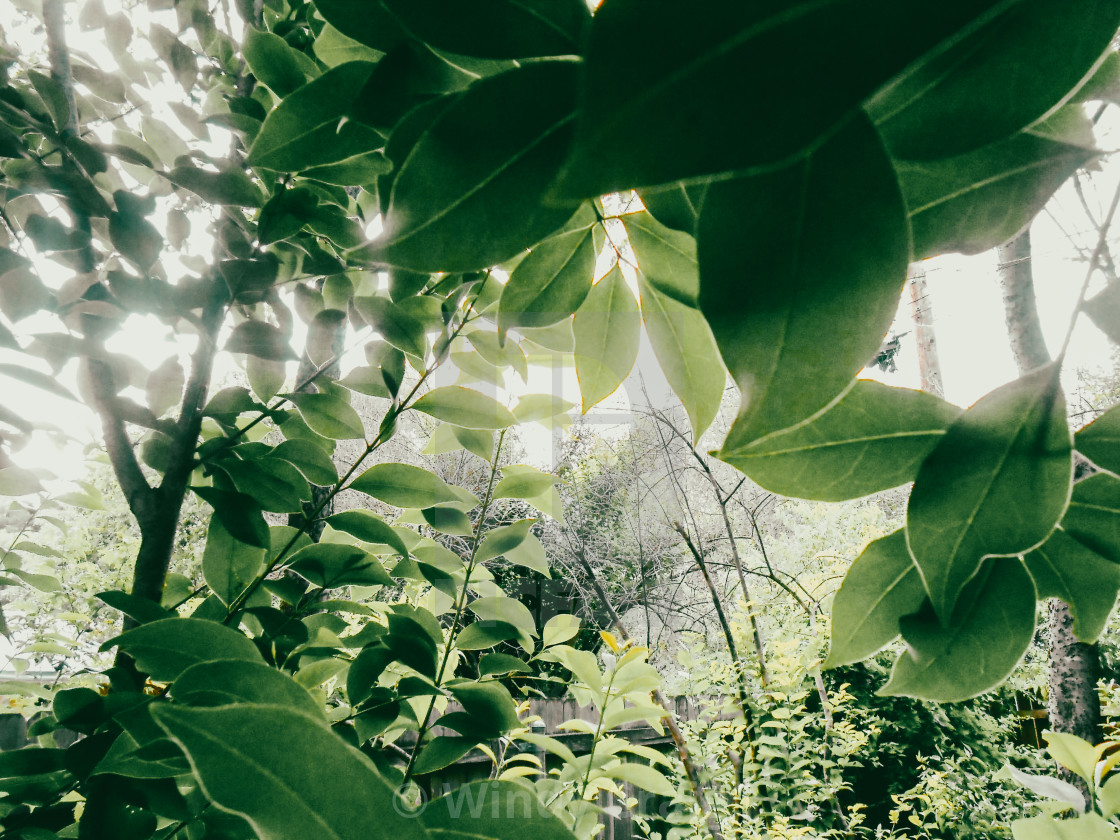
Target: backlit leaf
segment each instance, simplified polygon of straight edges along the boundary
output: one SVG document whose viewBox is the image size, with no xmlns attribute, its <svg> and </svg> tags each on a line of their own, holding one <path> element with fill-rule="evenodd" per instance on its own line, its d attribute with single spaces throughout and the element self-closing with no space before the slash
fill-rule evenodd
<svg viewBox="0 0 1120 840">
<path fill-rule="evenodd" d="M 100 649 L 107 650 L 116 647 L 133 658 L 139 668 L 154 679 L 168 682 L 174 680 L 189 667 L 201 662 L 216 660 L 239 660 L 257 663 L 262 661 L 256 646 L 242 633 L 214 621 L 194 618 L 170 618 L 136 627 L 103 644 Z"/>
<path fill-rule="evenodd" d="M 459 386 L 447 386 L 429 391 L 413 404 L 413 408 L 434 417 L 466 428 L 486 430 L 502 429 L 515 424 L 517 420 L 509 410 L 492 398 L 477 391 Z"/>
<path fill-rule="evenodd" d="M 350 585 L 364 586 L 392 584 L 392 580 L 377 560 L 359 547 L 328 543 L 320 543 L 305 546 L 293 556 L 288 568 L 314 584 L 327 589 Z"/>
<path fill-rule="evenodd" d="M 470 271 L 491 267 L 532 246 L 559 227 L 572 215 L 572 208 L 546 205 L 542 196 L 558 170 L 570 138 L 577 66 L 571 62 L 541 61 L 476 82 L 437 116 L 397 169 L 381 238 L 352 256 L 419 271 Z"/>
<path fill-rule="evenodd" d="M 1024 562 L 1035 584 L 1039 599 L 1059 598 L 1067 603 L 1074 618 L 1073 631 L 1079 640 L 1092 645 L 1099 637 L 1115 605 L 1120 587 L 1120 565 L 1074 539 L 1059 527 L 1039 548 L 1025 555 Z"/>
<path fill-rule="evenodd" d="M 429 471 L 403 463 L 385 463 L 376 465 L 365 471 L 349 485 L 350 489 L 367 494 L 398 507 L 424 509 L 438 504 L 459 501 L 458 497 L 445 481 Z"/>
<path fill-rule="evenodd" d="M 262 358 L 278 361 L 298 358 L 288 341 L 287 337 L 274 325 L 261 321 L 245 321 L 235 327 L 224 348 L 229 352 L 244 353 Z"/>
<path fill-rule="evenodd" d="M 615 391 L 630 372 L 636 359 L 640 341 L 640 315 L 637 301 L 624 279 L 618 264 L 594 286 L 576 314 L 574 320 L 576 368 L 585 413 L 592 407 Z"/>
<path fill-rule="evenodd" d="M 303 419 L 311 430 L 322 436 L 336 440 L 343 440 L 363 438 L 365 433 L 361 418 L 349 404 L 334 395 L 325 393 L 297 393 L 288 394 L 288 398 L 298 409 Z"/>
<path fill-rule="evenodd" d="M 926 597 L 921 577 L 907 549 L 904 531 L 900 529 L 890 535 L 870 543 L 852 564 L 833 600 L 831 642 L 828 658 L 822 667 L 831 668 L 860 661 L 872 655 L 897 638 L 900 632 L 899 621 L 903 616 L 917 612 Z"/>
<path fill-rule="evenodd" d="M 697 237 L 701 270 L 700 306 L 712 329 L 725 363 L 743 394 L 743 405 L 724 446 L 733 451 L 761 436 L 804 421 L 839 396 L 878 348 L 895 314 L 906 275 L 910 247 L 906 210 L 891 163 L 870 123 L 861 116 L 852 120 L 811 155 L 792 166 L 762 175 L 712 184 L 700 218 Z"/>
<path fill-rule="evenodd" d="M 920 468 L 909 501 L 907 515 L 907 541 L 938 616 L 948 622 L 958 595 L 987 555 L 1009 555 L 1028 551 L 1044 542 L 1063 514 L 1069 497 L 1073 466 L 1064 398 L 1061 393 L 1055 365 L 1047 365 L 986 395 L 956 420 Z"/>
<path fill-rule="evenodd" d="M 388 545 L 396 550 L 401 556 L 407 556 L 409 552 L 401 537 L 394 528 L 370 511 L 355 509 L 336 514 L 328 518 L 327 522 L 331 527 L 350 534 L 367 543 Z"/>
<path fill-rule="evenodd" d="M 1035 590 L 1031 578 L 1018 558 L 993 558 L 987 560 L 962 593 L 949 625 L 943 627 L 931 610 L 904 618 L 901 623 L 903 638 L 909 648 L 895 662 L 890 681 L 879 693 L 885 695 L 903 695 L 941 702 L 958 702 L 986 692 L 1000 684 L 1018 664 L 1033 639 L 1035 627 Z"/>
<path fill-rule="evenodd" d="M 839 402 L 809 422 L 730 451 L 726 446 L 719 455 L 764 488 L 784 496 L 827 501 L 839 501 L 863 496 L 912 481 L 924 459 L 942 439 L 948 427 L 960 413 L 956 407 L 927 393 L 892 387 L 868 380 L 858 380 Z"/>
</svg>

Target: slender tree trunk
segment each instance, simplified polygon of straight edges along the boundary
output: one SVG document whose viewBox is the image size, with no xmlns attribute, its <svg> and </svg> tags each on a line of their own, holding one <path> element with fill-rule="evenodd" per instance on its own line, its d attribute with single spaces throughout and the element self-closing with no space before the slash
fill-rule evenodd
<svg viewBox="0 0 1120 840">
<path fill-rule="evenodd" d="M 921 390 L 944 398 L 944 387 L 935 334 L 933 310 L 927 287 L 925 269 L 919 262 L 911 265 L 909 283 L 912 316 L 915 327 L 917 354 L 921 383 Z"/>
<path fill-rule="evenodd" d="M 1091 743 L 1101 740 L 1101 717 L 1097 683 L 1101 673 L 1098 646 L 1079 642 L 1072 632 L 1073 620 L 1069 606 L 1057 598 L 1049 601 L 1049 643 L 1050 651 L 1048 712 L 1051 730 L 1073 734 Z M 1016 363 L 1021 374 L 1051 361 L 1041 328 L 1033 283 L 1029 230 L 997 250 L 1008 334 Z"/>
</svg>

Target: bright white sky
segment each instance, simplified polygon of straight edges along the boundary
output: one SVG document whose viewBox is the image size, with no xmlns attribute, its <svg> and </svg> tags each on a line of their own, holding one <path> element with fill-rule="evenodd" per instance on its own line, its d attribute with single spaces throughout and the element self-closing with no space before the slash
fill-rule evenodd
<svg viewBox="0 0 1120 840">
<path fill-rule="evenodd" d="M 1017 376 L 1004 329 L 994 251 L 974 258 L 942 257 L 925 263 L 947 399 L 967 407 L 986 392 Z M 1033 226 L 1034 266 L 1040 313 L 1052 353 L 1061 346 L 1086 270 L 1085 261 L 1074 262 L 1079 250 L 1089 253 L 1096 243 L 1096 233 L 1072 187 L 1067 184 Z M 100 439 L 99 423 L 84 406 L 57 398 L 5 378 L 0 380 L 5 402 L 44 430 L 56 429 L 72 439 L 68 445 L 59 449 L 54 436 L 42 431 L 15 457 L 22 465 L 45 467 L 64 479 L 82 475 L 83 447 Z M 154 318 L 132 317 L 111 348 L 129 355 L 151 370 L 174 352 L 184 353 L 190 349 L 176 344 L 170 329 Z M 643 378 L 653 393 L 663 392 L 666 386 L 644 336 L 638 367 L 622 389 L 593 410 L 604 421 L 615 415 L 623 422 L 629 409 L 627 391 L 635 392 L 634 403 L 642 401 L 639 380 Z M 917 363 L 908 294 L 904 294 L 894 332 L 907 333 L 896 361 L 900 370 L 892 375 L 871 371 L 866 374 L 894 385 L 918 387 Z M 1087 319 L 1081 318 L 1070 349 L 1067 372 L 1079 367 L 1097 368 L 1109 362 L 1110 344 Z M 555 371 L 534 368 L 527 386 L 508 379 L 511 395 L 553 392 L 558 386 L 564 399 L 580 403 L 574 369 Z M 1097 218 L 1101 218 L 1120 174 L 1114 161 L 1087 186 L 1086 194 Z M 548 462 L 551 435 L 546 429 L 528 429 L 522 436 L 537 462 Z M 100 41 L 70 26 L 71 46 L 106 62 L 112 62 Z M 1115 126 L 1098 132 L 1102 148 L 1118 148 L 1120 133 Z M 44 259 L 39 263 L 45 279 L 65 280 L 66 272 Z M 142 5 L 133 10 L 133 25 L 140 31 L 147 29 L 147 11 Z M 207 240 L 196 236 L 187 249 L 200 256 L 210 253 Z M 53 327 L 28 320 L 20 323 L 19 335 Z M 154 116 L 171 121 L 174 115 L 152 96 Z M 214 131 L 214 145 L 220 154 L 229 141 L 222 131 Z M 75 389 L 72 366 L 58 380 Z M 0 362 L 26 361 L 9 352 L 0 353 Z M 9 31 L 9 40 L 25 44 L 22 33 Z M 187 271 L 172 258 L 169 273 Z"/>
</svg>

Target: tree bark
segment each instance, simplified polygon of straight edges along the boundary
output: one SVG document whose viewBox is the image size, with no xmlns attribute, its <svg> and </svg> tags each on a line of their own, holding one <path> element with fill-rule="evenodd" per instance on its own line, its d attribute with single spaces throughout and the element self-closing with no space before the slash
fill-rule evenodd
<svg viewBox="0 0 1120 840">
<path fill-rule="evenodd" d="M 1095 744 L 1101 740 L 1101 715 L 1097 684 L 1100 674 L 1100 662 L 1098 647 L 1080 642 L 1072 632 L 1073 619 L 1068 604 L 1052 598 L 1049 602 L 1049 644 L 1050 652 L 1048 709 L 1050 728 L 1056 732 L 1069 733 Z M 1029 229 L 998 250 L 999 268 L 1009 340 L 1020 374 L 1052 361 L 1041 328 L 1033 282 Z"/>
<path fill-rule="evenodd" d="M 944 397 L 944 387 L 935 334 L 933 310 L 926 282 L 925 269 L 919 262 L 911 266 L 909 282 L 912 317 L 914 322 L 917 352 L 921 385 L 921 390 L 939 397 Z"/>
</svg>

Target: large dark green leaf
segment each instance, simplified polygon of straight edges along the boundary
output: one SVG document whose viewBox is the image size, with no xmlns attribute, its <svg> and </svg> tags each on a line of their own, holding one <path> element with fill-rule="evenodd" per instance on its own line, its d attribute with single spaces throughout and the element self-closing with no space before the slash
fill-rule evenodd
<svg viewBox="0 0 1120 840">
<path fill-rule="evenodd" d="M 829 655 L 823 667 L 829 668 L 861 661 L 877 652 L 900 635 L 900 618 L 917 611 L 925 599 L 925 592 L 920 575 L 907 549 L 904 530 L 900 529 L 890 535 L 870 543 L 852 564 L 833 600 L 831 640 Z"/>
<path fill-rule="evenodd" d="M 329 454 L 312 442 L 303 440 L 289 440 L 281 443 L 272 450 L 269 457 L 282 459 L 294 465 L 308 480 L 320 485 L 330 485 L 338 481 L 337 469 Z"/>
<path fill-rule="evenodd" d="M 879 693 L 886 695 L 903 695 L 941 702 L 957 702 L 983 693 L 999 685 L 1018 664 L 1033 639 L 1036 613 L 1034 583 L 1018 558 L 989 558 L 965 589 L 947 627 L 943 627 L 931 610 L 903 618 L 901 624 L 903 637 L 908 647 L 895 663 L 890 681 Z"/>
<path fill-rule="evenodd" d="M 660 223 L 675 230 L 693 234 L 708 184 L 703 182 L 687 184 L 682 181 L 670 186 L 654 189 L 646 189 L 639 191 L 639 195 L 648 212 Z"/>
<path fill-rule="evenodd" d="M 913 258 L 918 259 L 953 251 L 971 255 L 983 252 L 1010 239 L 1027 225 L 1065 180 L 1094 156 L 1095 152 L 1080 146 L 1025 132 L 954 158 L 916 162 L 898 161 L 895 166 L 909 207 L 913 234 Z M 1079 122 L 1089 118 L 1079 113 Z"/>
<path fill-rule="evenodd" d="M 987 555 L 1009 555 L 1029 551 L 1047 538 L 1066 509 L 1073 469 L 1071 442 L 1056 366 L 1052 363 L 990 393 L 961 415 L 920 467 L 909 501 L 907 515 L 907 542 L 919 568 L 938 617 L 948 622 L 959 594 Z"/>
<path fill-rule="evenodd" d="M 1105 57 L 1105 52 L 1120 23 L 1120 7 L 1112 0 L 1084 0 L 1073 15 L 1065 0 L 1021 0 L 1006 6 L 996 18 L 945 51 L 935 53 L 871 102 L 870 111 L 896 158 L 927 159 L 959 155 L 1009 136 L 1048 115 L 1067 99 Z"/>
<path fill-rule="evenodd" d="M 906 210 L 892 166 L 872 125 L 862 116 L 851 121 L 813 154 L 792 166 L 762 175 L 712 184 L 701 214 L 697 237 L 701 273 L 700 306 L 713 331 L 724 361 L 743 394 L 743 405 L 725 444 L 732 451 L 759 437 L 803 421 L 835 399 L 875 353 L 894 316 L 906 275 L 910 248 Z"/>
<path fill-rule="evenodd" d="M 393 15 L 379 2 L 372 0 L 317 0 L 315 7 L 326 20 L 339 31 L 362 44 L 385 53 L 389 52 L 407 36 Z"/>
<path fill-rule="evenodd" d="M 217 516 L 211 518 L 202 561 L 202 571 L 204 579 L 211 592 L 228 606 L 256 577 L 263 569 L 266 549 L 249 545 L 232 536 Z"/>
<path fill-rule="evenodd" d="M 1100 636 L 1115 605 L 1120 587 L 1120 565 L 1072 538 L 1059 527 L 1051 535 L 1043 545 L 1024 557 L 1026 567 L 1034 581 L 1038 598 L 1059 598 L 1068 604 L 1074 618 L 1073 633 L 1083 642 L 1091 644 Z"/>
<path fill-rule="evenodd" d="M 366 551 L 358 547 L 331 543 L 317 543 L 305 547 L 294 555 L 288 568 L 316 585 L 329 589 L 349 585 L 367 586 L 392 584 L 392 580 L 376 559 L 371 557 Z"/>
<path fill-rule="evenodd" d="M 698 440 L 718 413 L 727 379 L 718 349 L 708 324 L 698 309 L 664 293 L 642 272 L 639 277 L 642 317 L 651 345 L 666 379 L 685 408 L 692 427 L 694 440 Z"/>
<path fill-rule="evenodd" d="M 726 0 L 688 9 L 671 0 L 608 0 L 594 16 L 587 48 L 576 149 L 561 178 L 562 193 L 581 197 L 782 162 L 815 142 L 906 66 L 991 7 L 1001 5 L 995 0 L 949 0 L 934 7 L 883 0 L 851 0 L 754 3 Z"/>
<path fill-rule="evenodd" d="M 809 422 L 735 449 L 724 448 L 719 455 L 762 487 L 780 495 L 824 501 L 840 501 L 863 496 L 912 481 L 925 457 L 933 450 L 960 412 L 956 407 L 927 393 L 892 387 L 868 380 L 858 380 L 839 402 Z"/>
<path fill-rule="evenodd" d="M 400 166 L 393 183 L 383 237 L 353 256 L 420 271 L 472 271 L 496 265 L 537 243 L 571 217 L 573 209 L 544 205 L 542 196 L 556 174 L 568 146 L 575 103 L 576 64 L 563 61 L 543 61 L 476 82 L 436 117 Z"/>
<path fill-rule="evenodd" d="M 516 267 L 502 291 L 499 306 L 499 331 L 503 334 L 512 327 L 544 327 L 567 318 L 579 308 L 591 290 L 596 258 L 593 219 L 588 224 L 553 236 L 541 242 Z"/>
<path fill-rule="evenodd" d="M 223 660 L 200 663 L 184 670 L 175 683 L 173 696 L 176 702 L 194 706 L 222 706 L 237 703 L 266 703 L 278 705 L 319 718 L 323 716 L 322 706 L 303 687 L 284 672 L 262 663 L 234 660 Z"/>
<path fill-rule="evenodd" d="M 241 170 L 228 168 L 218 173 L 188 165 L 180 165 L 173 168 L 166 176 L 176 185 L 192 191 L 208 202 L 215 204 L 249 207 L 259 207 L 261 203 L 261 193 L 249 177 Z"/>
<path fill-rule="evenodd" d="M 1120 479 L 1108 474 L 1101 473 L 1079 482 L 1074 488 L 1071 500 L 1062 522 L 1062 527 L 1068 535 L 1113 563 L 1120 564 Z"/>
<path fill-rule="evenodd" d="M 425 840 L 427 835 L 419 821 L 402 816 L 394 804 L 394 792 L 366 757 L 337 737 L 323 721 L 278 705 L 246 704 L 207 709 L 195 709 L 164 706 L 152 712 L 158 723 L 185 752 L 207 798 L 221 809 L 237 813 L 249 821 L 260 840 L 367 840 L 372 836 L 391 836 L 400 840 Z"/>
<path fill-rule="evenodd" d="M 230 478 L 237 490 L 253 498 L 264 511 L 296 513 L 302 511 L 303 502 L 311 500 L 311 493 L 307 481 L 296 467 L 281 458 L 264 458 L 243 461 L 232 458 L 223 459 L 218 465 Z"/>
<path fill-rule="evenodd" d="M 266 548 L 270 545 L 269 528 L 260 509 L 252 498 L 243 494 L 213 487 L 192 487 L 191 489 L 214 509 L 214 516 L 219 519 L 233 537 L 249 545 Z"/>
<path fill-rule="evenodd" d="M 339 65 L 285 98 L 278 107 L 267 116 L 250 150 L 249 161 L 251 165 L 279 171 L 299 171 L 316 166 L 333 163 L 381 148 L 384 144 L 382 136 L 369 127 L 349 118 L 358 94 L 377 65 L 371 63 L 356 61 Z"/>
<path fill-rule="evenodd" d="M 386 463 L 373 466 L 352 482 L 349 489 L 367 494 L 398 507 L 423 509 L 439 504 L 459 501 L 459 497 L 447 483 L 430 471 L 402 463 Z"/>
<path fill-rule="evenodd" d="M 402 351 L 421 358 L 426 354 L 426 343 L 424 323 L 397 303 L 386 297 L 374 296 L 362 296 L 354 299 L 354 303 L 360 315 L 371 327 L 379 332 L 385 341 Z"/>
<path fill-rule="evenodd" d="M 573 322 L 576 370 L 582 396 L 584 412 L 614 392 L 630 372 L 636 359 L 640 341 L 640 316 L 638 304 L 623 276 L 618 264 L 593 287 L 576 314 Z"/>
<path fill-rule="evenodd" d="M 496 59 L 514 59 L 578 54 L 584 26 L 591 20 L 585 0 L 385 0 L 385 4 L 409 30 L 419 38 L 437 48 L 460 54 Z"/>
<path fill-rule="evenodd" d="M 521 785 L 511 781 L 477 781 L 464 785 L 458 789 L 430 802 L 421 817 L 425 826 L 432 835 L 447 840 L 464 840 L 468 837 L 484 837 L 493 840 L 522 840 L 529 835 L 536 840 L 573 840 L 574 836 L 564 823 L 536 799 L 535 795 Z"/>
<path fill-rule="evenodd" d="M 472 389 L 459 386 L 445 386 L 428 392 L 413 404 L 413 408 L 438 419 L 470 429 L 491 430 L 504 428 L 516 424 L 517 420 L 509 410 L 492 398 Z"/>
<path fill-rule="evenodd" d="M 140 669 L 160 681 L 173 681 L 186 669 L 201 662 L 216 660 L 262 661 L 256 646 L 243 634 L 217 622 L 193 618 L 171 618 L 142 625 L 128 631 L 103 644 L 101 649 L 106 650 L 115 646 L 133 658 Z"/>
</svg>

